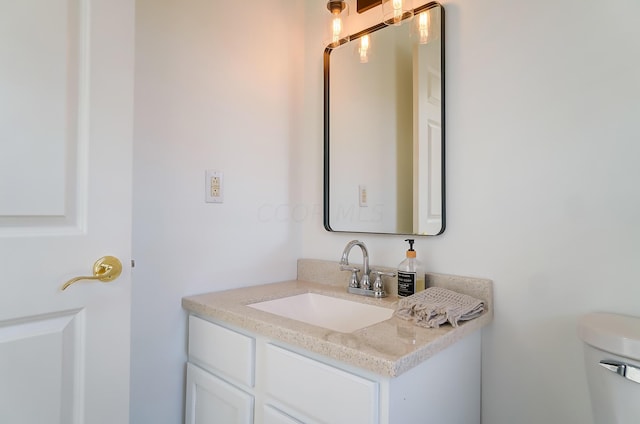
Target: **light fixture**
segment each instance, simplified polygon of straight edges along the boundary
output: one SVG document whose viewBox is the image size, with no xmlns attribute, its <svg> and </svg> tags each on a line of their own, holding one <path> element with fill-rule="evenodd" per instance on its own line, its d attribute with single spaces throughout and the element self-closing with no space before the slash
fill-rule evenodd
<svg viewBox="0 0 640 424">
<path fill-rule="evenodd" d="M 405 21 L 413 17 L 413 13 L 412 0 L 382 0 L 383 22 L 388 25 L 401 25 Z"/>
<path fill-rule="evenodd" d="M 332 49 L 348 42 L 350 38 L 347 26 L 348 22 L 349 8 L 347 3 L 343 0 L 335 1 L 331 0 L 327 2 L 327 8 L 330 13 L 328 22 L 325 26 L 327 33 L 325 36 L 325 40 L 327 47 Z"/>
</svg>

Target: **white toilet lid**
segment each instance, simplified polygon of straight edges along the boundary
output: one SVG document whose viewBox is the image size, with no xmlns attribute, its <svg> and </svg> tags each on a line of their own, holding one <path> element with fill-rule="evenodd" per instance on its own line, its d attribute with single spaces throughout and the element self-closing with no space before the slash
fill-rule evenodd
<svg viewBox="0 0 640 424">
<path fill-rule="evenodd" d="M 602 350 L 624 357 L 630 358 L 636 360 L 640 360 L 640 318 L 636 317 L 607 313 L 598 312 L 596 313 L 590 313 L 581 317 L 578 323 L 578 333 L 580 337 L 585 343 Z"/>
</svg>

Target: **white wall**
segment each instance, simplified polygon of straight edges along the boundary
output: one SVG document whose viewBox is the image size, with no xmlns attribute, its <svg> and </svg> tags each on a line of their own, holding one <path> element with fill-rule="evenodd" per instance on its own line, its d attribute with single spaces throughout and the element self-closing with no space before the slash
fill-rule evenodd
<svg viewBox="0 0 640 424">
<path fill-rule="evenodd" d="M 496 307 L 495 322 L 483 333 L 483 422 L 490 424 L 532 423 L 583 424 L 591 422 L 581 346 L 575 330 L 577 316 L 589 311 L 601 310 L 640 315 L 640 165 L 640 107 L 639 2 L 635 0 L 613 0 L 605 3 L 593 0 L 538 1 L 518 0 L 443 0 L 446 16 L 446 99 L 447 229 L 443 236 L 417 239 L 418 254 L 432 271 L 494 279 Z M 304 202 L 310 206 L 322 203 L 322 49 L 317 40 L 321 31 L 314 23 L 324 12 L 320 1 L 307 1 L 305 84 L 305 119 L 300 183 L 305 187 Z M 303 256 L 337 260 L 347 240 L 358 237 L 368 244 L 373 264 L 394 266 L 404 257 L 404 237 L 326 233 L 320 216 L 310 216 L 303 223 Z"/>
<path fill-rule="evenodd" d="M 302 27 L 303 3 L 293 0 L 227 2 L 220 0 L 137 0 L 136 109 L 134 167 L 134 244 L 132 372 L 132 423 L 182 423 L 186 332 L 185 314 L 180 305 L 182 296 L 293 278 L 300 249 L 298 229 L 289 222 L 286 214 L 298 189 L 295 158 L 302 90 Z M 215 169 L 225 172 L 224 204 L 204 204 L 204 169 Z M 232 5 L 228 13 L 222 13 L 224 4 Z"/>
</svg>

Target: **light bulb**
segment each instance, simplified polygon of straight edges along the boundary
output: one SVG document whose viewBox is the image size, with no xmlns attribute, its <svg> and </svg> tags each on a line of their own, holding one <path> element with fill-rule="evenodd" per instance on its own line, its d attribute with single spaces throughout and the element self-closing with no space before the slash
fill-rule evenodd
<svg viewBox="0 0 640 424">
<path fill-rule="evenodd" d="M 402 0 L 393 0 L 393 13 L 394 19 L 400 20 L 402 18 L 403 12 L 403 4 Z"/>
<path fill-rule="evenodd" d="M 348 28 L 348 14 L 349 16 L 348 4 L 343 0 L 329 0 L 327 3 L 327 8 L 330 13 L 326 25 L 324 41 L 328 43 L 327 47 L 331 49 L 336 48 L 349 41 Z"/>
<path fill-rule="evenodd" d="M 400 25 L 413 17 L 412 0 L 382 0 L 382 4 L 383 22 L 387 25 Z"/>
<path fill-rule="evenodd" d="M 332 22 L 332 43 L 336 43 L 340 40 L 342 32 L 342 27 L 343 27 L 341 18 L 339 15 L 335 15 Z"/>
</svg>

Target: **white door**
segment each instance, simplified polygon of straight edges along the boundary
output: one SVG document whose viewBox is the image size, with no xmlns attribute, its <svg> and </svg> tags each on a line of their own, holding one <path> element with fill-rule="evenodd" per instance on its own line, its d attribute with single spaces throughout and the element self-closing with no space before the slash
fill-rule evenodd
<svg viewBox="0 0 640 424">
<path fill-rule="evenodd" d="M 22 424 L 127 423 L 129 411 L 131 192 L 134 0 L 0 0 L 0 423 Z M 91 275 L 94 262 L 105 254 L 121 258 L 123 274 L 113 282 L 80 281 L 61 292 L 61 286 L 72 277 Z"/>
</svg>

